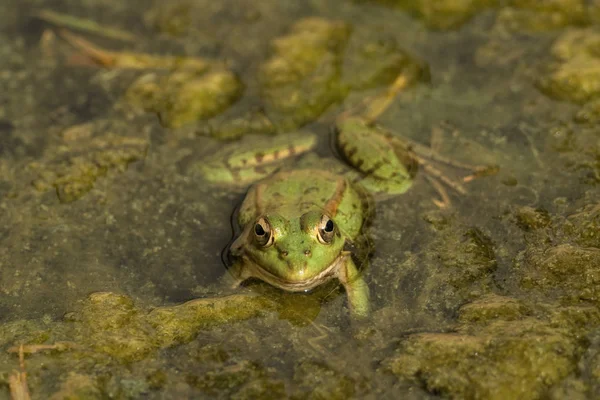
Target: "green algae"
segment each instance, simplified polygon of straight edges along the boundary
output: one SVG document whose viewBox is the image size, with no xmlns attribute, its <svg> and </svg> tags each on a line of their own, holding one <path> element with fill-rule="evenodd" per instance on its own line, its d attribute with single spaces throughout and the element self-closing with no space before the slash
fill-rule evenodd
<svg viewBox="0 0 600 400">
<path fill-rule="evenodd" d="M 169 346 L 191 340 L 198 332 L 200 328 L 205 328 L 217 324 L 225 324 L 244 319 L 255 317 L 270 309 L 272 305 L 263 297 L 251 297 L 243 295 L 233 295 L 219 299 L 201 299 L 193 300 L 178 306 L 157 308 L 151 311 L 147 317 L 147 322 L 156 329 L 154 338 L 160 342 L 162 346 Z"/>
<path fill-rule="evenodd" d="M 597 12 L 597 5 L 588 5 L 587 2 L 580 0 L 560 0 L 558 1 L 511 1 L 509 6 L 500 9 L 498 15 L 497 24 L 510 29 L 521 31 L 544 31 L 557 29 L 572 25 L 577 26 L 589 24 L 591 20 L 590 16 Z"/>
<path fill-rule="evenodd" d="M 370 31 L 353 29 L 352 25 L 342 21 L 313 17 L 301 19 L 292 26 L 287 34 L 276 38 L 270 42 L 270 55 L 259 67 L 256 79 L 259 84 L 259 96 L 263 106 L 260 110 L 251 110 L 234 117 L 220 118 L 212 123 L 211 136 L 224 140 L 231 140 L 248 133 L 273 134 L 294 130 L 318 118 L 332 106 L 344 100 L 350 93 L 389 85 L 400 76 L 405 76 L 408 85 L 429 80 L 428 66 L 405 51 L 394 40 Z M 370 61 L 374 58 L 379 61 L 375 64 Z"/>
<path fill-rule="evenodd" d="M 451 29 L 459 27 L 479 12 L 495 5 L 497 0 L 445 0 L 441 1 L 423 0 L 381 0 L 382 3 L 391 5 L 405 9 L 423 20 L 426 25 L 434 29 Z"/>
<path fill-rule="evenodd" d="M 459 315 L 459 321 L 465 324 L 469 323 L 486 324 L 493 320 L 503 320 L 508 321 L 521 319 L 529 312 L 528 307 L 518 300 L 514 298 L 507 297 L 494 294 L 489 294 L 471 303 L 467 303 L 460 308 Z"/>
<path fill-rule="evenodd" d="M 309 18 L 295 24 L 288 35 L 275 39 L 271 44 L 273 55 L 261 65 L 258 78 L 261 83 L 261 91 L 268 112 L 277 115 L 275 122 L 283 130 L 289 130 L 305 124 L 322 114 L 328 107 L 344 98 L 345 90 L 340 81 L 341 56 L 351 31 L 350 26 L 342 21 L 332 21 L 316 18 Z"/>
<path fill-rule="evenodd" d="M 594 3 L 589 4 L 582 0 L 534 1 L 511 1 L 505 2 L 494 0 L 445 0 L 441 1 L 429 0 L 375 0 L 378 2 L 406 10 L 420 19 L 431 29 L 448 30 L 459 28 L 472 18 L 488 10 L 497 10 L 496 24 L 504 29 L 519 31 L 546 31 L 573 25 L 578 26 L 591 24 L 598 20 L 599 9 L 598 5 Z"/>
<path fill-rule="evenodd" d="M 69 322 L 75 323 L 76 343 L 81 342 L 84 347 L 90 346 L 96 353 L 105 354 L 121 362 L 130 362 L 142 360 L 158 349 L 189 342 L 202 330 L 215 325 L 226 324 L 258 316 L 270 308 L 269 304 L 264 298 L 244 295 L 234 295 L 226 297 L 194 300 L 176 306 L 155 308 L 149 312 L 138 309 L 129 297 L 108 292 L 91 294 L 80 311 L 69 315 Z"/>
<path fill-rule="evenodd" d="M 525 206 L 515 210 L 515 216 L 517 224 L 523 229 L 529 231 L 543 228 L 547 226 L 551 223 L 551 219 L 548 212 L 543 209 L 535 209 L 529 206 Z"/>
<path fill-rule="evenodd" d="M 240 97 L 243 92 L 243 84 L 231 71 L 206 71 L 180 71 L 161 77 L 151 73 L 142 76 L 129 87 L 125 96 L 127 102 L 148 112 L 156 113 L 164 125 L 170 127 L 178 127 L 212 117 L 221 113 Z"/>
<path fill-rule="evenodd" d="M 598 109 L 594 72 L 600 42 L 594 28 L 584 28 L 597 19 L 595 2 L 562 1 L 548 2 L 405 2 L 393 10 L 363 2 L 325 2 L 331 8 L 257 2 L 252 4 L 178 1 L 144 6 L 146 27 L 135 50 L 229 58 L 232 69 L 129 72 L 77 67 L 39 61 L 39 49 L 22 33 L 12 0 L 0 6 L 0 88 L 4 94 L 0 101 L 0 221 L 0 380 L 3 396 L 8 397 L 8 377 L 19 366 L 14 346 L 51 346 L 26 355 L 29 388 L 39 398 L 344 398 L 351 397 L 432 398 L 596 398 L 600 392 L 597 286 L 600 242 Z M 419 172 L 413 189 L 400 198 L 381 201 L 373 222 L 374 250 L 367 273 L 375 308 L 371 321 L 356 337 L 344 311 L 343 293 L 332 285 L 316 293 L 295 295 L 254 284 L 233 294 L 214 289 L 214 282 L 225 272 L 218 254 L 230 238 L 229 218 L 238 198 L 223 188 L 211 189 L 185 166 L 201 164 L 220 144 L 203 135 L 232 141 L 248 133 L 276 134 L 301 122 L 320 136 L 316 153 L 305 162 L 327 168 L 332 160 L 325 138 L 329 124 L 321 115 L 352 108 L 351 100 L 384 90 L 397 74 L 406 74 L 413 83 L 431 80 L 431 85 L 412 85 L 399 95 L 382 123 L 451 156 L 501 164 L 499 175 L 466 183 L 468 196 L 452 195 L 453 208 L 436 211 L 431 201 L 436 195 Z M 140 13 L 132 5 L 83 2 L 78 6 L 110 25 L 125 27 Z M 323 26 L 345 26 L 321 44 L 292 40 L 306 15 L 323 20 Z M 280 80 L 270 82 L 262 67 L 284 55 L 297 62 L 300 76 L 285 68 Z M 200 82 L 215 71 L 223 74 L 226 91 Z M 406 9 L 430 26 L 454 32 L 431 32 L 402 14 Z M 301 54 L 272 47 L 282 37 Z M 435 129 L 444 119 L 452 127 L 440 137 Z M 482 63 L 476 55 L 495 48 Z M 218 101 L 206 98 L 213 89 Z M 167 130 L 153 116 L 159 113 Z"/>
<path fill-rule="evenodd" d="M 578 338 L 581 327 L 555 322 L 556 316 L 575 314 L 583 319 L 584 324 L 596 324 L 600 315 L 594 308 L 570 309 L 555 308 L 544 318 L 526 317 L 520 308 L 515 308 L 515 300 L 496 297 L 483 299 L 461 308 L 461 319 L 465 325 L 458 325 L 456 333 L 433 333 L 415 334 L 403 341 L 397 350 L 397 355 L 388 360 L 387 367 L 392 373 L 411 379 L 420 380 L 429 390 L 441 393 L 452 398 L 488 398 L 492 399 L 511 398 L 535 399 L 544 395 L 550 386 L 559 382 L 575 370 L 578 357 L 582 354 L 585 343 Z M 475 326 L 468 324 L 474 320 L 483 325 Z"/>
<path fill-rule="evenodd" d="M 138 307 L 130 297 L 110 292 L 98 292 L 92 294 L 83 302 L 78 310 L 66 314 L 63 320 L 42 324 L 25 320 L 3 325 L 0 334 L 1 343 L 24 343 L 27 352 L 45 351 L 28 349 L 45 343 L 56 356 L 44 357 L 60 371 L 60 385 L 53 398 L 89 398 L 102 398 L 110 389 L 110 382 L 103 381 L 103 373 L 97 366 L 117 364 L 129 365 L 153 357 L 161 349 L 189 342 L 204 329 L 252 318 L 273 309 L 272 304 L 264 298 L 239 294 L 225 297 L 195 300 L 176 306 L 157 307 L 150 311 Z M 127 381 L 121 381 L 119 390 L 136 396 L 146 392 L 151 385 L 157 386 L 158 375 L 153 375 L 146 379 L 137 378 Z M 37 372 L 40 365 L 32 369 Z M 57 343 L 56 338 L 63 339 Z"/>
<path fill-rule="evenodd" d="M 422 261 L 428 268 L 429 275 L 424 283 L 420 296 L 423 304 L 426 308 L 440 312 L 454 311 L 466 301 L 471 300 L 488 292 L 493 288 L 492 275 L 497 267 L 497 262 L 493 243 L 488 236 L 476 228 L 451 226 L 441 231 L 437 239 L 431 242 L 428 249 L 423 253 Z"/>
<path fill-rule="evenodd" d="M 548 67 L 549 71 L 537 81 L 538 87 L 550 96 L 560 99 L 572 101 L 578 103 L 584 103 L 594 99 L 600 91 L 600 74 L 598 73 L 600 64 L 598 56 L 598 45 L 600 37 L 594 28 L 586 28 L 564 32 L 554 43 L 552 49 L 552 53 L 559 61 Z"/>
<path fill-rule="evenodd" d="M 123 136 L 110 132 L 91 138 L 91 125 L 72 127 L 64 133 L 65 145 L 58 148 L 58 154 L 45 162 L 30 165 L 31 169 L 39 172 L 40 177 L 33 182 L 34 186 L 40 191 L 44 191 L 53 186 L 61 202 L 68 203 L 78 200 L 91 190 L 98 179 L 110 173 L 125 171 L 128 165 L 145 157 L 148 145 L 148 141 L 143 138 Z"/>
</svg>

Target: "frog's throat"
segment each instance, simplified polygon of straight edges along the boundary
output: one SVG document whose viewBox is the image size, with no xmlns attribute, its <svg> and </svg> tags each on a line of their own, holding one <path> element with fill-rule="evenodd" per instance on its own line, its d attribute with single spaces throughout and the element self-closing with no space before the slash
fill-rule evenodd
<svg viewBox="0 0 600 400">
<path fill-rule="evenodd" d="M 350 252 L 344 251 L 331 263 L 331 265 L 313 277 L 300 281 L 289 281 L 275 275 L 256 264 L 246 257 L 243 257 L 244 265 L 247 269 L 246 276 L 257 278 L 271 285 L 279 288 L 283 290 L 295 292 L 307 291 L 312 289 L 339 275 L 340 266 L 344 265 L 346 258 L 350 256 Z"/>
</svg>

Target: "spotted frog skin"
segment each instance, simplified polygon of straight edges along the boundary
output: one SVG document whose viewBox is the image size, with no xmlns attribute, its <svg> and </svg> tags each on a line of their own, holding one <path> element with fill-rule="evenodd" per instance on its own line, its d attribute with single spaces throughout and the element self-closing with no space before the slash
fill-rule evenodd
<svg viewBox="0 0 600 400">
<path fill-rule="evenodd" d="M 237 282 L 241 282 L 250 277 L 255 277 L 284 290 L 293 291 L 307 291 L 333 278 L 337 278 L 345 288 L 353 314 L 359 318 L 369 314 L 369 294 L 368 287 L 346 248 L 360 235 L 369 210 L 367 195 L 364 190 L 345 177 L 321 170 L 311 169 L 300 169 L 275 174 L 252 186 L 248 192 L 239 210 L 238 221 L 243 230 L 231 247 L 231 255 L 237 260 L 231 271 Z"/>
</svg>

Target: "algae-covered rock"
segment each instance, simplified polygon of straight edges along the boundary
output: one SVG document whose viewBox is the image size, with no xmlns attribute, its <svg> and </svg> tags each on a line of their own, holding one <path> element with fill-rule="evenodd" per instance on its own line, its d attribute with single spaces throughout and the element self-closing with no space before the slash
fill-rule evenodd
<svg viewBox="0 0 600 400">
<path fill-rule="evenodd" d="M 154 339 L 163 347 L 185 342 L 191 340 L 201 329 L 218 324 L 225 324 L 254 317 L 272 308 L 272 304 L 263 297 L 257 296 L 250 296 L 241 294 L 222 297 L 193 300 L 177 306 L 156 308 L 147 315 L 146 320 L 155 330 Z"/>
<path fill-rule="evenodd" d="M 453 29 L 458 28 L 478 13 L 497 4 L 497 0 L 397 0 L 378 0 L 379 2 L 403 8 L 412 13 L 422 20 L 429 27 L 435 29 Z"/>
<path fill-rule="evenodd" d="M 349 41 L 344 56 L 342 74 L 343 84 L 353 90 L 362 90 L 389 85 L 400 76 L 407 80 L 408 84 L 429 80 L 429 70 L 426 64 L 416 59 L 398 46 L 397 42 L 392 37 L 385 37 L 375 32 L 356 28 Z"/>
<path fill-rule="evenodd" d="M 600 140 L 594 127 L 579 125 L 561 123 L 561 124 L 551 127 L 546 138 L 546 151 L 558 153 L 558 157 L 559 163 L 554 163 L 552 167 L 558 168 L 557 173 L 571 172 L 570 180 L 586 185 L 594 186 L 600 183 Z"/>
<path fill-rule="evenodd" d="M 129 87 L 125 96 L 127 102 L 146 111 L 157 113 L 164 125 L 175 128 L 215 116 L 226 109 L 240 97 L 244 89 L 243 84 L 235 74 L 227 70 L 214 70 L 209 72 L 189 70 L 181 70 L 162 77 L 152 72 L 142 76 Z"/>
<path fill-rule="evenodd" d="M 547 72 L 537 82 L 538 87 L 545 93 L 558 99 L 581 103 L 591 100 L 600 95 L 600 59 L 599 54 L 600 33 L 594 28 L 566 31 L 553 43 L 552 54 L 560 60 L 549 67 Z"/>
<path fill-rule="evenodd" d="M 427 266 L 429 276 L 424 284 L 423 291 L 420 297 L 424 305 L 430 310 L 453 312 L 463 303 L 485 294 L 493 287 L 492 275 L 497 266 L 494 245 L 490 238 L 480 230 L 476 228 L 463 228 L 453 227 L 443 230 L 437 240 L 430 244 L 424 256 L 424 260 L 417 263 L 420 267 Z"/>
<path fill-rule="evenodd" d="M 547 211 L 542 209 L 535 209 L 531 207 L 527 206 L 523 206 L 515 211 L 515 215 L 517 223 L 521 228 L 527 231 L 543 228 L 549 225 L 551 221 L 550 217 Z"/>
<path fill-rule="evenodd" d="M 487 323 L 490 321 L 499 319 L 506 320 L 514 320 L 521 319 L 527 312 L 527 307 L 517 299 L 494 294 L 490 294 L 465 305 L 460 308 L 459 313 L 459 321 L 466 323 Z"/>
<path fill-rule="evenodd" d="M 340 82 L 343 51 L 351 32 L 350 26 L 342 21 L 332 21 L 314 17 L 300 20 L 293 25 L 289 33 L 272 41 L 272 55 L 260 66 L 259 79 L 263 98 L 270 116 L 282 130 L 290 130 L 314 120 L 332 104 L 338 102 L 346 96 L 346 90 Z"/>
<path fill-rule="evenodd" d="M 205 133 L 217 139 L 225 141 L 237 139 L 245 135 L 274 135 L 278 133 L 275 125 L 264 111 L 263 108 L 249 111 L 238 116 L 223 116 L 215 118 L 208 127 Z"/>
<path fill-rule="evenodd" d="M 578 337 L 580 331 L 567 325 L 556 326 L 551 319 L 544 318 L 520 317 L 520 313 L 509 313 L 485 320 L 483 325 L 470 325 L 471 320 L 458 327 L 457 333 L 428 333 L 411 335 L 401 343 L 395 356 L 386 361 L 386 367 L 394 374 L 405 379 L 411 379 L 427 387 L 428 391 L 442 394 L 451 398 L 471 398 L 504 399 L 508 398 L 531 399 L 540 398 L 551 386 L 560 382 L 576 369 L 578 359 L 585 346 Z M 598 312 L 586 315 L 588 324 L 598 323 Z M 481 308 L 485 304 L 469 305 L 466 309 Z M 492 303 L 500 304 L 494 299 Z M 507 301 L 499 301 L 505 305 Z"/>
<path fill-rule="evenodd" d="M 173 0 L 168 2 L 155 2 L 155 6 L 144 13 L 144 23 L 160 32 L 175 36 L 181 36 L 188 30 L 192 22 L 191 13 L 194 4 L 189 0 Z"/>
<path fill-rule="evenodd" d="M 586 248 L 591 248 L 600 249 L 600 203 L 588 204 L 574 214 L 569 215 L 563 227 L 564 231 L 570 235 L 577 244 Z"/>
<path fill-rule="evenodd" d="M 582 28 L 580 29 L 573 29 L 564 31 L 553 43 L 551 49 L 551 54 L 560 60 L 567 61 L 581 55 L 595 57 L 600 56 L 600 32 L 594 28 Z"/>
<path fill-rule="evenodd" d="M 143 316 L 138 308 L 134 306 L 132 299 L 126 296 L 108 292 L 91 294 L 83 305 L 82 309 L 79 313 L 70 315 L 70 319 L 77 322 L 76 328 L 80 337 L 79 341 L 84 341 L 85 345 L 92 347 L 95 352 L 107 354 L 118 360 L 130 362 L 141 360 L 155 348 L 151 335 L 152 332 L 143 325 Z"/>
<path fill-rule="evenodd" d="M 498 12 L 497 22 L 503 26 L 515 30 L 540 31 L 555 29 L 570 25 L 578 25 L 585 24 L 590 22 L 590 9 L 594 6 L 588 6 L 587 2 L 583 0 L 564 0 L 544 1 L 528 0 L 524 1 L 518 0 L 512 0 L 507 7 L 501 8 Z"/>
<path fill-rule="evenodd" d="M 262 296 L 240 294 L 236 295 L 195 300 L 175 306 L 157 307 L 151 311 L 139 306 L 129 296 L 108 292 L 96 292 L 88 296 L 75 311 L 67 313 L 61 321 L 44 320 L 18 321 L 0 324 L 0 344 L 9 350 L 0 354 L 0 383 L 7 384 L 8 373 L 18 365 L 18 359 L 15 355 L 21 343 L 27 358 L 27 368 L 37 385 L 43 384 L 46 393 L 53 393 L 52 399 L 73 398 L 136 398 L 164 385 L 167 378 L 164 361 L 157 362 L 158 350 L 178 344 L 182 345 L 191 341 L 202 330 L 219 326 L 227 328 L 231 324 L 254 317 L 273 309 L 273 303 Z M 233 385 L 231 393 L 250 394 L 282 392 L 283 383 L 267 375 L 262 367 L 243 360 L 233 367 L 227 355 L 219 352 L 210 356 L 211 346 L 200 348 L 219 370 L 211 375 L 202 376 L 206 391 L 211 393 L 213 385 Z"/>
<path fill-rule="evenodd" d="M 431 0 L 377 0 L 378 2 L 403 8 L 420 18 L 429 27 L 435 29 L 454 29 L 459 27 L 479 13 L 488 9 L 497 9 L 497 23 L 505 29 L 535 31 L 544 31 L 559 28 L 570 25 L 582 25 L 591 23 L 597 20 L 598 10 L 599 5 L 581 0 L 558 0 L 544 1 L 528 0 L 524 1 L 516 0 L 506 2 L 494 0 L 445 0 L 441 1 Z"/>
<path fill-rule="evenodd" d="M 56 392 L 49 397 L 50 400 L 79 399 L 102 399 L 103 397 L 97 381 L 94 377 L 73 372 L 71 372 L 61 383 L 59 391 Z"/>
<path fill-rule="evenodd" d="M 294 379 L 298 384 L 299 391 L 298 398 L 316 399 L 345 399 L 359 397 L 360 393 L 356 390 L 367 383 L 338 371 L 324 363 L 312 361 L 305 361 L 299 363 L 294 372 Z"/>
<path fill-rule="evenodd" d="M 557 65 L 544 77 L 538 81 L 538 87 L 545 93 L 552 97 L 563 100 L 567 100 L 578 103 L 583 103 L 596 97 L 600 94 L 600 59 L 592 56 L 582 54 L 573 57 L 569 60 Z"/>
<path fill-rule="evenodd" d="M 188 382 L 208 395 L 216 397 L 225 397 L 235 399 L 260 398 L 276 399 L 285 397 L 285 389 L 284 382 L 275 379 L 269 378 L 269 373 L 260 364 L 248 361 L 242 361 L 237 363 L 226 365 L 218 369 L 199 375 L 193 374 L 187 378 Z"/>
<path fill-rule="evenodd" d="M 547 248 L 537 248 L 532 246 L 517 259 L 517 267 L 523 275 L 521 285 L 526 288 L 538 289 L 547 296 L 558 296 L 565 301 L 577 303 L 582 300 L 592 301 L 597 304 L 600 300 L 600 248 L 584 248 L 566 243 Z"/>
<path fill-rule="evenodd" d="M 76 336 L 70 339 L 81 348 L 90 349 L 100 355 L 104 354 L 122 362 L 140 361 L 158 349 L 190 341 L 203 329 L 219 325 L 228 324 L 257 316 L 273 308 L 271 303 L 261 296 L 237 295 L 194 300 L 175 306 L 158 307 L 149 312 L 136 306 L 130 297 L 109 292 L 98 292 L 90 295 L 84 302 L 80 310 L 66 315 Z"/>
<path fill-rule="evenodd" d="M 118 134 L 110 131 L 101 132 L 105 129 L 112 129 L 100 121 L 94 126 L 86 123 L 82 126 L 72 127 L 65 131 L 63 137 L 65 142 L 63 146 L 57 147 L 47 152 L 47 161 L 37 162 L 30 165 L 31 169 L 38 172 L 39 178 L 32 183 L 40 191 L 44 191 L 54 187 L 61 202 L 68 203 L 79 199 L 91 190 L 99 178 L 113 172 L 124 172 L 130 163 L 145 158 L 146 153 L 149 143 L 146 138 Z"/>
<path fill-rule="evenodd" d="M 270 56 L 260 64 L 258 72 L 259 92 L 256 100 L 263 106 L 249 110 L 245 109 L 236 115 L 222 115 L 209 122 L 211 126 L 207 133 L 216 138 L 228 140 L 237 138 L 248 133 L 274 134 L 293 130 L 317 119 L 331 106 L 344 100 L 350 92 L 378 88 L 384 90 L 386 85 L 390 85 L 399 77 L 407 81 L 405 86 L 430 79 L 427 64 L 417 60 L 399 47 L 393 38 L 362 28 L 353 29 L 349 23 L 317 17 L 302 18 L 292 25 L 289 32 L 270 41 Z M 252 94 L 246 100 L 252 100 Z"/>
<path fill-rule="evenodd" d="M 574 121 L 578 123 L 594 125 L 600 122 L 600 99 L 594 99 L 584 104 L 580 110 L 576 113 L 574 117 Z"/>
</svg>

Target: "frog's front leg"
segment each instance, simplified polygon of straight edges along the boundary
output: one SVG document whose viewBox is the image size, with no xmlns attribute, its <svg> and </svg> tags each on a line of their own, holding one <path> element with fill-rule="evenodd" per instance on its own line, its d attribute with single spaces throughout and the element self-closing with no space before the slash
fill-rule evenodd
<svg viewBox="0 0 600 400">
<path fill-rule="evenodd" d="M 337 278 L 344 287 L 347 294 L 349 306 L 353 317 L 360 319 L 368 316 L 370 312 L 369 289 L 367 284 L 362 275 L 358 270 L 351 257 L 350 252 L 345 252 L 340 256 L 343 257 L 342 264 L 339 268 Z"/>
<path fill-rule="evenodd" d="M 237 260 L 231 265 L 227 267 L 227 272 L 222 276 L 221 281 L 224 286 L 229 288 L 234 289 L 238 288 L 244 281 L 248 279 L 252 276 L 249 270 L 241 260 Z"/>
</svg>

